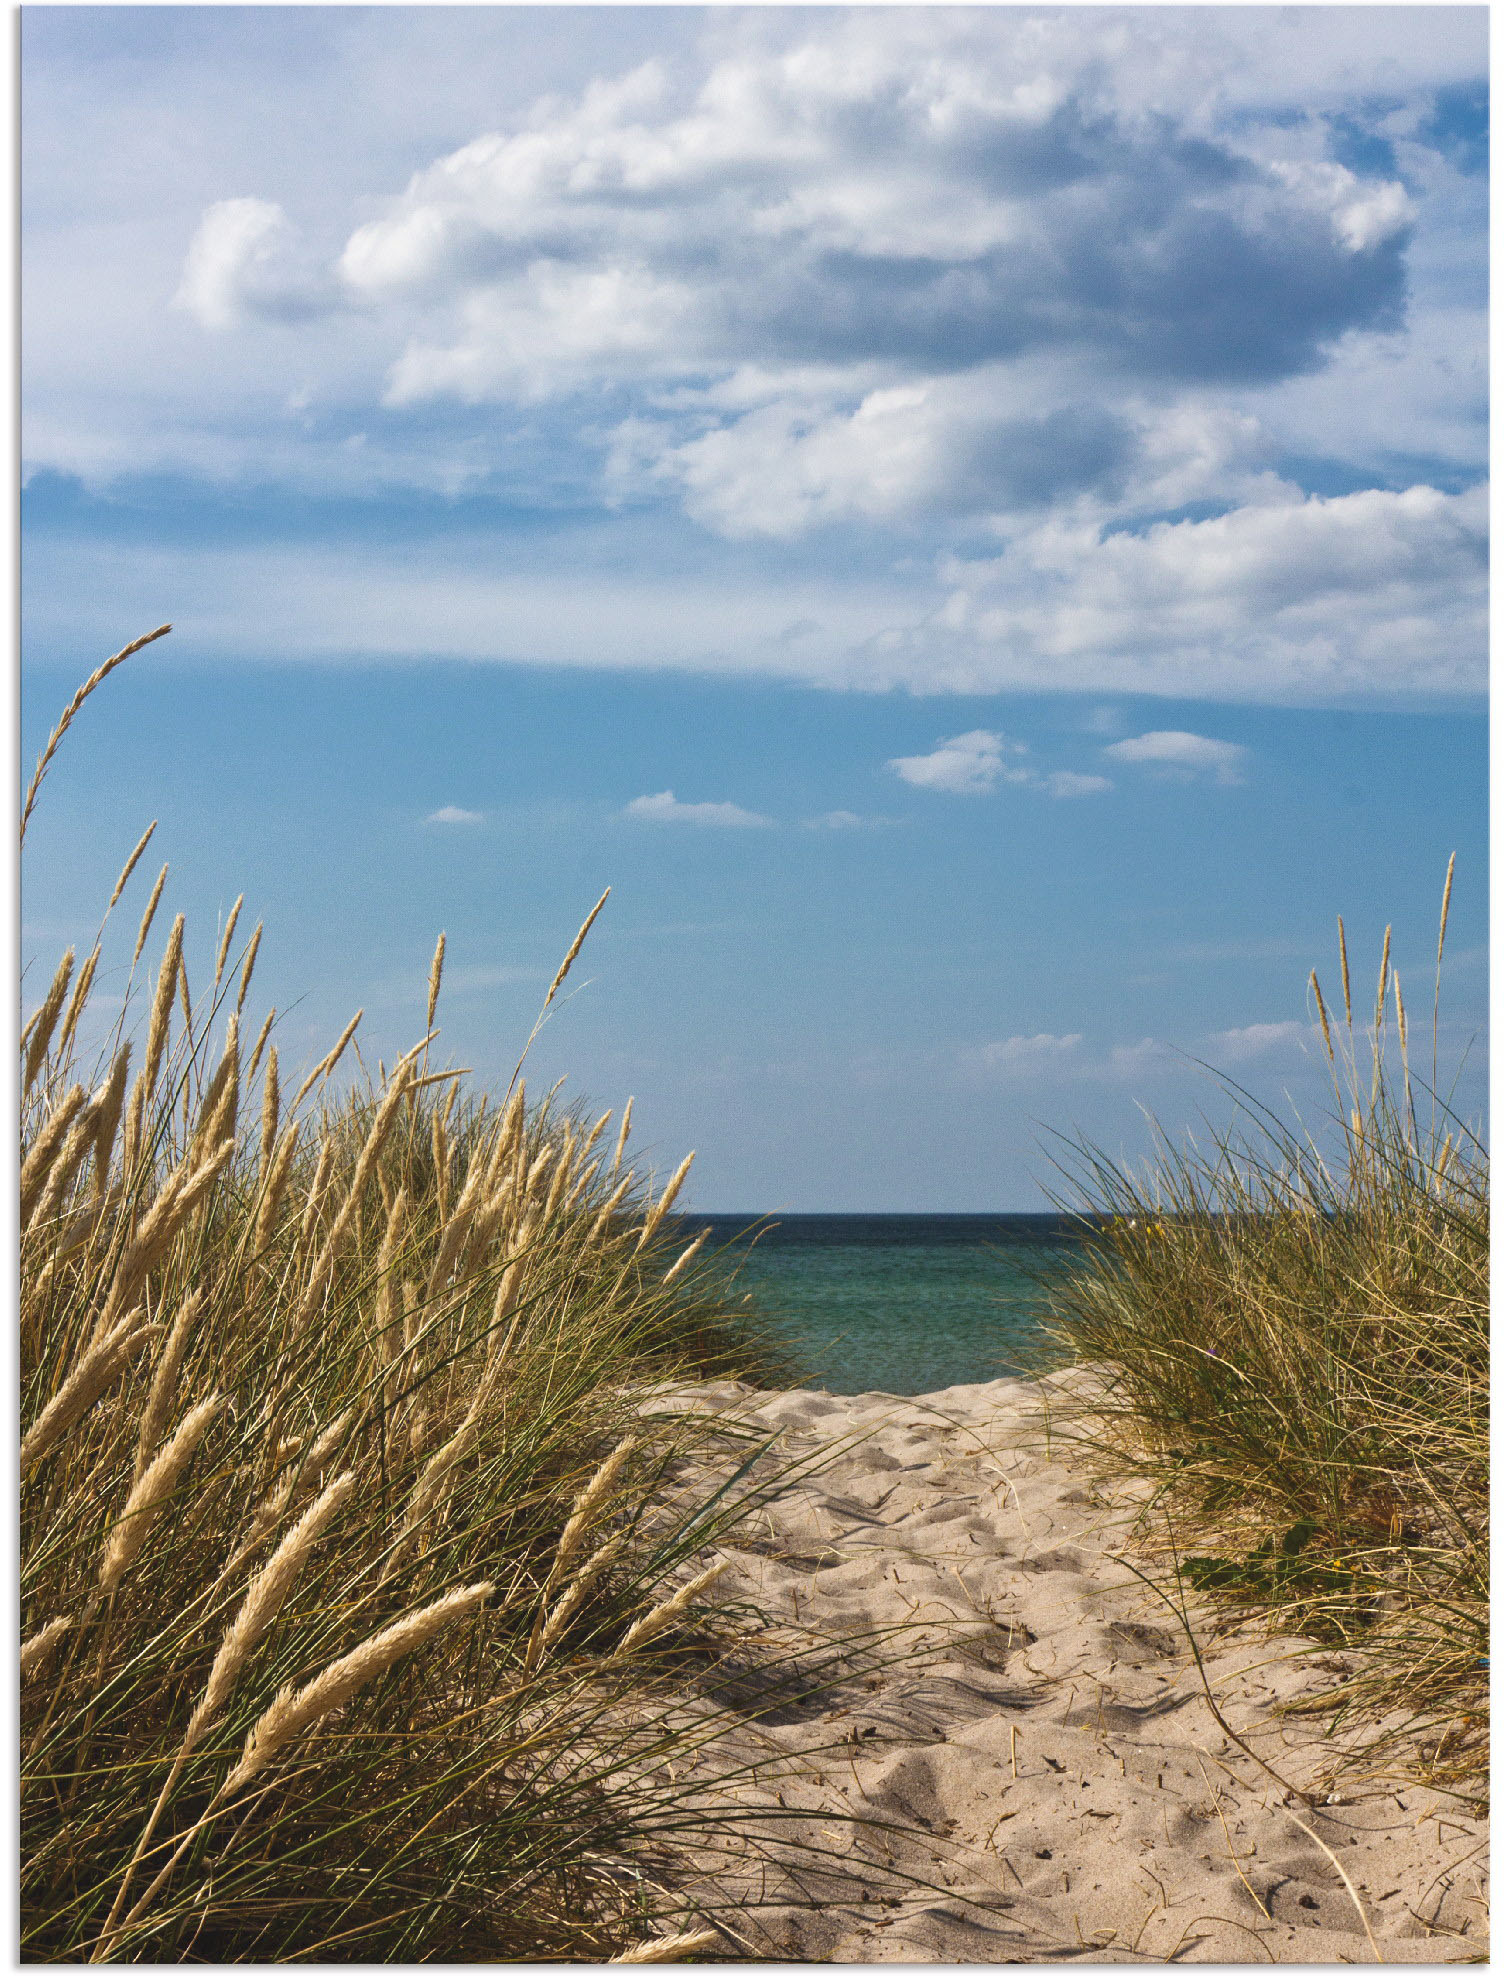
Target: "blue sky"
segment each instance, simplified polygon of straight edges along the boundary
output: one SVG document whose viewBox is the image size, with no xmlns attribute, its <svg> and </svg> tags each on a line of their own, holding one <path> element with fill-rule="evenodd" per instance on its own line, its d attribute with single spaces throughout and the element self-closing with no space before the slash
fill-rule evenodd
<svg viewBox="0 0 1504 1976">
<path fill-rule="evenodd" d="M 1228 1103 L 1190 1058 L 1319 1112 L 1304 978 L 1330 974 L 1339 911 L 1366 979 L 1388 920 L 1412 1012 L 1427 1007 L 1441 875 L 1458 852 L 1442 1054 L 1480 1039 L 1485 1005 L 1486 19 L 1483 9 L 74 9 L 23 15 L 23 756 L 30 761 L 73 683 L 110 649 L 168 617 L 177 631 L 111 679 L 68 737 L 27 840 L 23 954 L 88 939 L 122 858 L 150 817 L 202 956 L 236 894 L 267 924 L 257 982 L 283 1016 L 283 1056 L 310 1059 L 360 1005 L 368 1054 L 392 1054 L 416 1034 L 432 941 L 448 933 L 443 1049 L 484 1077 L 507 1073 L 558 958 L 602 887 L 615 889 L 532 1073 L 604 1106 L 629 1094 L 659 1164 L 698 1147 L 693 1204 L 723 1210 L 1039 1206 L 1052 1128 L 1141 1151 L 1148 1107 L 1173 1130 Z M 1481 1041 L 1471 1043 L 1462 1102 L 1481 1102 Z"/>
</svg>

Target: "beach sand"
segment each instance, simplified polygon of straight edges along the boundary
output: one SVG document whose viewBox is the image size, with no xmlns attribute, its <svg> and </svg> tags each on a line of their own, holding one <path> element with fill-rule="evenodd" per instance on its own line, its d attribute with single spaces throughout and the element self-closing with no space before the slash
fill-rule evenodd
<svg viewBox="0 0 1504 1976">
<path fill-rule="evenodd" d="M 1486 1951 L 1486 1830 L 1457 1798 L 1401 1780 L 1321 1786 L 1334 1752 L 1324 1715 L 1278 1719 L 1275 1705 L 1338 1680 L 1341 1659 L 1306 1642 L 1264 1638 L 1253 1626 L 1214 1634 L 1211 1612 L 1190 1608 L 1207 1678 L 1226 1721 L 1269 1770 L 1226 1734 L 1213 1715 L 1184 1627 L 1122 1563 L 1140 1496 L 1094 1485 L 1070 1431 L 1091 1374 L 1075 1370 L 1046 1381 L 1000 1380 L 909 1399 L 799 1391 L 770 1394 L 727 1380 L 659 1395 L 649 1408 L 719 1415 L 778 1441 L 760 1470 L 797 1460 L 815 1469 L 781 1487 L 722 1547 L 731 1564 L 713 1596 L 764 1615 L 754 1643 L 765 1658 L 835 1647 L 828 1671 L 780 1694 L 749 1665 L 745 1681 L 720 1678 L 713 1699 L 743 1714 L 730 1739 L 678 1767 L 694 1787 L 758 1814 L 751 1828 L 705 1849 L 703 1875 L 688 1889 L 741 1951 L 780 1961 L 870 1963 L 1139 1962 L 1424 1963 L 1480 1958 Z M 705 1457 L 685 1482 L 700 1487 L 721 1457 Z"/>
</svg>

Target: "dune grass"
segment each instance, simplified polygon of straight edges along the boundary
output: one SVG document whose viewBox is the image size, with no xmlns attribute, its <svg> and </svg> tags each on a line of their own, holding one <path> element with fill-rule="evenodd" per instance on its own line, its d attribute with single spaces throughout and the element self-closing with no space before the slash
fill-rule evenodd
<svg viewBox="0 0 1504 1976">
<path fill-rule="evenodd" d="M 1488 1194 L 1483 1143 L 1434 1096 L 1435 1002 L 1430 1089 L 1412 1067 L 1408 1015 L 1385 941 L 1374 1013 L 1361 1030 L 1354 1021 L 1345 939 L 1339 922 L 1342 1010 L 1334 1022 L 1314 972 L 1310 986 L 1338 1105 L 1325 1142 L 1242 1098 L 1237 1128 L 1206 1151 L 1164 1145 L 1148 1173 L 1136 1174 L 1086 1145 L 1070 1163 L 1084 1215 L 1084 1261 L 1056 1296 L 1053 1331 L 1067 1351 L 1107 1372 L 1093 1430 L 1108 1466 L 1149 1477 L 1169 1518 L 1179 1566 L 1189 1584 L 1340 1649 L 1348 1671 L 1322 1705 L 1370 1727 L 1359 1739 L 1369 1760 L 1404 1753 L 1435 1781 L 1481 1791 L 1486 1767 L 1488 1539 Z M 1449 867 L 1437 951 L 1437 997 L 1451 883 Z"/>
<path fill-rule="evenodd" d="M 739 1512 L 734 1488 L 702 1501 L 665 1487 L 690 1429 L 642 1414 L 643 1385 L 671 1375 L 757 1370 L 758 1350 L 668 1216 L 689 1164 L 653 1189 L 629 1168 L 627 1118 L 586 1118 L 528 1098 L 520 1075 L 498 1103 L 467 1094 L 462 1074 L 432 1064 L 442 940 L 417 1047 L 369 1075 L 352 1025 L 294 1092 L 284 1088 L 272 1015 L 253 1030 L 247 1007 L 262 929 L 241 936 L 238 904 L 222 930 L 212 984 L 193 994 L 175 918 L 154 971 L 138 980 L 164 891 L 159 878 L 141 918 L 123 1013 L 103 1032 L 88 1007 L 113 918 L 80 968 L 66 955 L 21 1038 L 21 1917 L 26 1960 L 363 1961 L 676 1959 L 707 1946 L 692 1916 L 665 1910 L 660 1893 L 697 1820 L 663 1760 L 717 1727 L 687 1731 L 654 1674 L 718 1573 L 715 1545 Z M 148 845 L 149 830 L 114 890 L 113 909 Z M 83 1035 L 96 1036 L 97 1061 L 80 1073 Z"/>
</svg>

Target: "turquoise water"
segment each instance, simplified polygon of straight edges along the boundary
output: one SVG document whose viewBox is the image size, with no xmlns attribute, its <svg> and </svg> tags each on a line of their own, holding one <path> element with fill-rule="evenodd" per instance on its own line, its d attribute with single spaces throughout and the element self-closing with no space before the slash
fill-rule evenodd
<svg viewBox="0 0 1504 1976">
<path fill-rule="evenodd" d="M 1057 1215 L 785 1215 L 763 1221 L 747 1216 L 684 1216 L 685 1232 L 710 1224 L 712 1244 L 743 1256 L 736 1289 L 751 1292 L 759 1317 L 795 1357 L 800 1383 L 844 1394 L 872 1390 L 911 1395 L 1027 1370 L 1044 1343 L 1040 1325 L 1051 1278 L 1058 1278 L 1079 1249 L 1071 1221 Z"/>
</svg>

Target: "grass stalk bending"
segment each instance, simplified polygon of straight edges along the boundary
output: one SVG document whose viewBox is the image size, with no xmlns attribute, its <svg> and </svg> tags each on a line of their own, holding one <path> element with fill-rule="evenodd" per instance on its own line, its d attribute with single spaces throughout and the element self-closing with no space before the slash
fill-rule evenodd
<svg viewBox="0 0 1504 1976">
<path fill-rule="evenodd" d="M 651 1864 L 693 1820 L 662 1761 L 677 1736 L 652 1658 L 693 1620 L 729 1504 L 662 1503 L 676 1429 L 638 1417 L 644 1378 L 756 1369 L 756 1354 L 705 1274 L 683 1265 L 664 1219 L 684 1169 L 660 1193 L 593 1150 L 602 1132 L 515 1087 L 501 1107 L 466 1093 L 460 1074 L 428 1068 L 443 942 L 429 980 L 427 1035 L 386 1074 L 331 1084 L 348 1032 L 288 1107 L 268 1024 L 246 1062 L 240 1024 L 261 929 L 236 950 L 227 925 L 209 992 L 191 997 L 178 916 L 153 981 L 137 1070 L 122 1017 L 87 1077 L 78 1068 L 89 987 L 65 960 L 23 1038 L 21 1307 L 22 1929 L 27 1960 L 604 1960 L 681 1918 L 646 1899 Z"/>
<path fill-rule="evenodd" d="M 1343 1015 L 1334 1021 L 1314 972 L 1310 986 L 1338 1105 L 1327 1139 L 1287 1125 L 1240 1093 L 1240 1128 L 1205 1151 L 1164 1147 L 1149 1173 L 1135 1174 L 1090 1146 L 1077 1146 L 1072 1168 L 1086 1236 L 1085 1261 L 1056 1297 L 1055 1332 L 1071 1354 L 1105 1370 L 1094 1430 L 1108 1465 L 1150 1477 L 1171 1517 L 1182 1570 L 1192 1584 L 1347 1651 L 1348 1674 L 1326 1701 L 1377 1724 L 1365 1748 L 1374 1757 L 1403 1745 L 1433 1780 L 1481 1790 L 1486 1760 L 1488 1540 L 1488 1191 L 1485 1147 L 1413 1076 L 1406 1008 L 1385 940 L 1375 1010 L 1362 1031 L 1355 1025 L 1345 934 L 1338 923 Z M 1453 876 L 1449 866 L 1437 956 L 1438 978 Z"/>
</svg>

